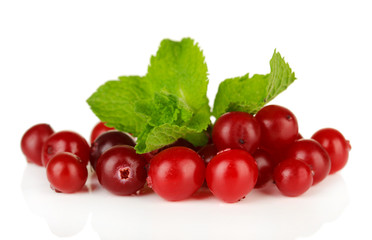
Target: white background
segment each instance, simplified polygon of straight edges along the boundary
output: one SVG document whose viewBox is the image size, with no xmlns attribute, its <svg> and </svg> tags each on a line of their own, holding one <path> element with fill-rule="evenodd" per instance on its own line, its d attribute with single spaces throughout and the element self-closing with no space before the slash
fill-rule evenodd
<svg viewBox="0 0 372 240">
<path fill-rule="evenodd" d="M 371 30 L 372 16 L 369 1 L 284 1 L 160 1 L 39 1 L 1 0 L 0 5 L 0 127 L 1 165 L 0 182 L 2 191 L 0 209 L 0 239 L 88 239 L 257 239 L 372 239 L 371 224 L 372 205 L 370 177 L 372 165 L 371 152 L 371 96 L 372 43 Z M 296 198 L 283 197 L 271 188 L 250 193 L 245 200 L 235 204 L 225 204 L 212 197 L 169 203 L 152 194 L 141 197 L 116 197 L 98 187 L 95 191 L 71 195 L 55 194 L 49 189 L 43 168 L 27 165 L 20 149 L 20 141 L 23 133 L 34 124 L 44 122 L 51 124 L 55 131 L 67 129 L 77 131 L 88 139 L 91 129 L 98 120 L 84 101 L 104 82 L 122 75 L 145 75 L 151 54 L 155 54 L 161 39 L 168 38 L 179 40 L 183 37 L 193 37 L 204 51 L 209 70 L 209 86 L 208 95 L 212 104 L 219 82 L 227 78 L 244 75 L 248 72 L 265 74 L 269 72 L 269 61 L 275 48 L 284 56 L 296 74 L 297 80 L 283 93 L 272 102 L 292 109 L 298 119 L 301 132 L 305 138 L 322 127 L 336 127 L 351 141 L 352 149 L 347 167 L 311 189 L 303 196 Z"/>
</svg>

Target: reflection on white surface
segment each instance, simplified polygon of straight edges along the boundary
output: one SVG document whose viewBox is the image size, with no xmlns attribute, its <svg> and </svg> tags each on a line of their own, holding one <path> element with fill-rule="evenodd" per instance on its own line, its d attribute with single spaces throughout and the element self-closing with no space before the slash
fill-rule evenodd
<svg viewBox="0 0 372 240">
<path fill-rule="evenodd" d="M 90 208 L 88 200 L 90 199 L 90 193 L 86 190 L 78 194 L 59 194 L 51 190 L 44 168 L 28 164 L 24 172 L 22 183 L 22 192 L 26 201 L 32 212 L 46 219 L 47 222 L 51 230 L 55 235 L 63 237 L 73 236 L 82 230 L 88 219 L 90 212 Z"/>
<path fill-rule="evenodd" d="M 91 213 L 91 224 L 102 240 L 123 239 L 240 239 L 244 237 L 248 239 L 294 239 L 311 235 L 319 229 L 324 223 L 334 220 L 340 216 L 349 202 L 348 190 L 340 174 L 332 175 L 319 184 L 311 188 L 305 195 L 295 198 L 281 196 L 274 186 L 269 186 L 263 190 L 254 190 L 243 201 L 233 204 L 225 204 L 216 199 L 207 191 L 201 191 L 188 200 L 180 202 L 167 202 L 150 191 L 139 196 L 122 197 L 113 195 L 98 186 L 96 179 L 92 178 L 86 190 L 76 194 L 59 194 L 52 191 L 49 187 L 43 168 L 30 165 L 25 168 L 22 184 L 22 189 L 26 202 L 34 213 L 46 219 L 52 232 L 59 236 L 67 237 L 76 234 L 86 226 Z"/>
</svg>

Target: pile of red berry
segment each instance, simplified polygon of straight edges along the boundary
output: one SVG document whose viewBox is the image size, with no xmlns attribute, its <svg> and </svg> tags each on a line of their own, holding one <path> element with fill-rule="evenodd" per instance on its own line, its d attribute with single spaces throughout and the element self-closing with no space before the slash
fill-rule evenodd
<svg viewBox="0 0 372 240">
<path fill-rule="evenodd" d="M 292 112 L 282 106 L 270 105 L 263 108 L 254 116 L 244 112 L 228 112 L 217 119 L 211 132 L 209 144 L 198 148 L 182 138 L 169 145 L 146 154 L 137 154 L 134 148 L 135 140 L 131 135 L 107 127 L 101 122 L 94 127 L 91 136 L 91 145 L 79 134 L 69 131 L 55 132 L 48 124 L 38 124 L 29 129 L 22 138 L 21 147 L 28 161 L 46 167 L 47 177 L 53 189 L 58 192 L 71 193 L 81 190 L 87 181 L 88 175 L 87 166 L 90 165 L 95 171 L 100 184 L 109 191 L 118 195 L 131 195 L 142 189 L 146 183 L 159 195 L 168 201 L 178 201 L 188 198 L 206 183 L 211 192 L 218 198 L 225 202 L 236 202 L 243 198 L 254 188 L 260 188 L 273 181 L 280 192 L 287 196 L 298 196 L 306 192 L 311 186 L 320 182 L 328 175 L 337 172 L 345 166 L 351 146 L 339 131 L 329 128 L 319 130 L 309 139 L 303 139 L 299 133 L 297 120 Z"/>
</svg>

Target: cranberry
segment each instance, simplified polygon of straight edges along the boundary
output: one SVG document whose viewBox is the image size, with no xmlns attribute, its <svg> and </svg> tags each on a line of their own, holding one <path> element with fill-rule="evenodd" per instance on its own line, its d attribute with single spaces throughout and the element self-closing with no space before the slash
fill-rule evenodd
<svg viewBox="0 0 372 240">
<path fill-rule="evenodd" d="M 268 182 L 273 179 L 273 174 L 274 168 L 276 165 L 276 163 L 271 155 L 266 151 L 262 149 L 257 149 L 252 155 L 256 162 L 258 167 L 258 177 L 256 185 L 255 183 L 255 188 L 261 188 L 265 186 L 267 182 Z"/>
<path fill-rule="evenodd" d="M 258 175 L 258 170 L 257 165 L 253 157 L 246 151 L 238 149 L 229 150 L 223 151 L 217 154 L 209 163 L 206 170 L 206 179 L 208 187 L 215 196 L 225 202 L 230 203 L 237 202 L 249 193 L 254 187 L 256 183 Z"/>
<path fill-rule="evenodd" d="M 259 123 L 261 127 L 261 146 L 266 149 L 280 150 L 287 147 L 289 145 L 298 137 L 298 125 L 297 120 L 293 113 L 287 109 L 283 107 L 275 105 L 271 105 L 264 107 L 259 111 L 258 111 L 255 117 Z"/>
<path fill-rule="evenodd" d="M 309 165 L 302 161 L 290 158 L 281 162 L 275 167 L 274 174 L 274 181 L 280 192 L 284 195 L 292 197 L 298 196 L 304 193 L 312 186 L 313 182 L 313 177 L 311 169 Z"/>
<path fill-rule="evenodd" d="M 147 173 L 145 168 L 146 162 L 135 150 L 132 146 L 124 145 L 118 145 L 112 147 L 103 153 L 98 160 L 96 167 L 97 178 L 102 186 L 109 191 L 117 195 L 127 195 L 134 194 L 143 187 L 146 181 Z"/>
<path fill-rule="evenodd" d="M 207 165 L 210 161 L 218 152 L 218 151 L 214 144 L 212 143 L 210 144 L 208 144 L 202 147 L 197 153 L 201 156 L 204 161 L 205 165 L 207 166 Z"/>
<path fill-rule="evenodd" d="M 47 139 L 43 146 L 42 151 L 42 161 L 44 166 L 48 165 L 49 160 L 58 153 L 63 152 L 69 152 L 74 154 L 78 156 L 85 165 L 87 165 L 89 161 L 89 152 L 90 148 L 86 140 L 82 136 L 77 133 L 70 131 L 61 131 L 53 134 Z"/>
<path fill-rule="evenodd" d="M 205 133 L 208 139 L 208 142 L 206 143 L 210 144 L 213 143 L 212 136 L 213 125 L 209 125 L 206 130 Z"/>
<path fill-rule="evenodd" d="M 53 129 L 47 124 L 37 124 L 32 127 L 25 132 L 22 138 L 21 143 L 21 147 L 22 151 L 26 157 L 27 161 L 27 162 L 36 164 L 40 166 L 43 166 L 42 161 L 42 147 L 47 138 L 54 133 Z"/>
<path fill-rule="evenodd" d="M 212 136 L 213 142 L 216 146 L 219 151 L 229 148 L 232 149 L 242 149 L 252 153 L 256 150 L 259 144 L 260 138 L 260 125 L 253 116 L 247 113 L 243 112 L 228 112 L 218 118 L 216 122 L 212 131 Z"/>
<path fill-rule="evenodd" d="M 295 140 L 303 139 L 303 137 L 299 132 Z"/>
<path fill-rule="evenodd" d="M 330 175 L 342 169 L 346 164 L 348 160 L 349 152 L 351 149 L 350 142 L 346 140 L 340 132 L 335 129 L 330 128 L 326 128 L 318 131 L 311 137 L 322 145 L 329 155 L 331 162 L 331 166 Z"/>
<path fill-rule="evenodd" d="M 185 199 L 189 197 L 201 187 L 204 181 L 205 171 L 204 163 L 200 156 L 194 151 L 185 147 L 172 147 L 162 151 L 152 158 L 148 175 L 148 183 L 157 194 L 163 198 L 170 201 L 177 201 Z"/>
<path fill-rule="evenodd" d="M 90 150 L 90 163 L 95 170 L 97 162 L 99 158 L 105 151 L 114 146 L 119 145 L 125 145 L 132 146 L 134 147 L 136 143 L 135 142 L 133 138 L 128 134 L 120 131 L 115 130 L 111 130 L 101 134 L 93 143 Z"/>
<path fill-rule="evenodd" d="M 90 143 L 92 144 L 98 136 L 105 132 L 110 131 L 108 130 L 113 130 L 115 129 L 111 127 L 107 127 L 104 122 L 100 122 L 96 124 L 91 133 L 90 139 Z"/>
<path fill-rule="evenodd" d="M 258 148 L 261 149 L 268 153 L 269 154 L 271 159 L 274 163 L 272 164 L 275 166 L 280 162 L 286 159 L 287 158 L 287 154 L 288 150 L 291 145 L 284 147 L 281 149 L 276 150 L 274 149 L 269 149 L 261 147 Z"/>
<path fill-rule="evenodd" d="M 324 148 L 320 144 L 314 140 L 310 139 L 301 139 L 293 143 L 289 148 L 287 154 L 287 158 L 291 158 L 301 160 L 308 164 L 314 173 L 313 180 L 313 185 L 321 181 L 329 174 L 331 166 L 331 162 L 328 154 Z"/>
<path fill-rule="evenodd" d="M 151 152 L 149 152 L 147 153 L 139 154 L 147 161 L 145 162 L 150 163 L 152 159 L 152 158 L 156 155 Z"/>
<path fill-rule="evenodd" d="M 46 167 L 47 177 L 50 183 L 52 188 L 58 192 L 67 193 L 73 193 L 78 191 L 82 189 L 86 182 L 88 175 L 86 165 L 82 162 L 80 158 L 74 154 L 66 152 L 60 152 L 53 156 L 48 163 Z"/>
</svg>

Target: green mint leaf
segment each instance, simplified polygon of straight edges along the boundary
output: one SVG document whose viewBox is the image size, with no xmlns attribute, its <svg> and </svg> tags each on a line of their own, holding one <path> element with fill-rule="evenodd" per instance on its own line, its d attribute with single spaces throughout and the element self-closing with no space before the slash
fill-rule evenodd
<svg viewBox="0 0 372 240">
<path fill-rule="evenodd" d="M 203 111 L 209 111 L 208 103 L 208 99 L 206 95 L 208 83 L 207 72 L 207 67 L 203 53 L 198 46 L 191 38 L 184 38 L 179 42 L 168 40 L 163 40 L 157 53 L 156 56 L 152 56 L 148 70 L 147 78 L 152 85 L 152 89 L 156 92 L 160 92 L 164 91 L 172 94 L 178 97 L 192 109 L 196 111 L 203 108 Z"/>
<path fill-rule="evenodd" d="M 146 120 L 144 116 L 135 111 L 135 107 L 133 103 L 142 99 L 150 98 L 151 94 L 146 87 L 148 85 L 145 78 L 137 76 L 130 76 L 126 77 L 120 77 L 118 81 L 109 81 L 102 85 L 97 90 L 87 101 L 93 111 L 101 121 L 106 122 L 106 125 L 117 129 L 117 130 L 129 132 L 135 135 L 139 135 L 142 132 L 146 125 Z"/>
<path fill-rule="evenodd" d="M 296 79 L 294 73 L 278 52 L 274 51 L 273 57 L 270 61 L 271 72 L 266 75 L 262 75 L 256 74 L 251 77 L 247 74 L 243 76 L 224 80 L 220 85 L 214 102 L 213 115 L 217 118 L 226 112 L 235 111 L 242 111 L 254 114 L 263 107 L 266 103 L 270 101 L 283 91 Z"/>
<path fill-rule="evenodd" d="M 206 131 L 200 132 L 194 132 L 194 130 L 188 129 L 188 130 L 184 136 L 181 137 L 184 139 L 185 139 L 190 142 L 193 143 L 194 146 L 203 146 L 207 144 L 209 139 L 206 133 Z"/>
</svg>

